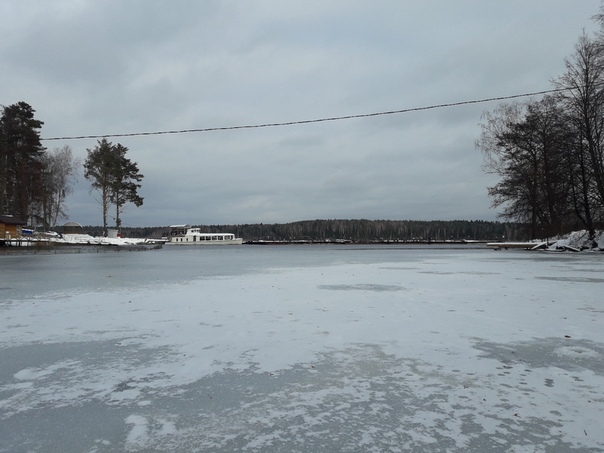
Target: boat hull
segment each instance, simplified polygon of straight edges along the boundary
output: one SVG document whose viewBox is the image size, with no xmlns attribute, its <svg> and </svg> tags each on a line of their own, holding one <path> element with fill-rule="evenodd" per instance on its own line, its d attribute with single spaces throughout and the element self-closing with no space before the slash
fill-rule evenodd
<svg viewBox="0 0 604 453">
<path fill-rule="evenodd" d="M 232 240 L 210 240 L 198 241 L 200 240 L 193 241 L 192 238 L 184 237 L 182 238 L 172 238 L 167 244 L 171 245 L 186 246 L 195 246 L 234 245 L 242 245 L 243 241 L 242 238 L 236 238 Z"/>
</svg>

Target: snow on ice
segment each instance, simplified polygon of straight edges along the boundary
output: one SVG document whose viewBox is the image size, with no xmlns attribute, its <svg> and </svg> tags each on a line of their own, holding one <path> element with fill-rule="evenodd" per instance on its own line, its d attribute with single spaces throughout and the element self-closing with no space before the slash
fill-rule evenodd
<svg viewBox="0 0 604 453">
<path fill-rule="evenodd" d="M 326 246 L 316 254 L 340 253 L 326 263 L 280 264 L 279 255 L 298 251 L 275 252 L 275 265 L 233 275 L 205 276 L 106 289 L 89 288 L 37 293 L 34 297 L 5 300 L 0 303 L 0 452 L 49 451 L 58 444 L 61 451 L 401 451 L 602 451 L 604 447 L 604 339 L 602 298 L 604 262 L 598 254 L 557 254 L 521 251 L 451 250 L 399 251 L 333 249 Z M 111 259 L 139 260 L 139 266 L 170 251 L 125 254 Z M 260 253 L 252 246 L 239 248 L 229 256 Z"/>
</svg>

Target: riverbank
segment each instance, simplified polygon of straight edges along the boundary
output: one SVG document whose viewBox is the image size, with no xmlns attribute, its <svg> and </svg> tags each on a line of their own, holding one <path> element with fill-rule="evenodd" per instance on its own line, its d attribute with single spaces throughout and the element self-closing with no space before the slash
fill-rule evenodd
<svg viewBox="0 0 604 453">
<path fill-rule="evenodd" d="M 97 253 L 103 251 L 137 251 L 144 250 L 161 249 L 166 241 L 155 239 L 149 239 L 145 238 L 141 239 L 116 237 L 111 238 L 107 237 L 95 237 L 85 234 L 69 234 L 45 233 L 37 235 L 8 240 L 2 240 L 0 243 L 0 255 L 41 254 L 74 253 Z"/>
</svg>

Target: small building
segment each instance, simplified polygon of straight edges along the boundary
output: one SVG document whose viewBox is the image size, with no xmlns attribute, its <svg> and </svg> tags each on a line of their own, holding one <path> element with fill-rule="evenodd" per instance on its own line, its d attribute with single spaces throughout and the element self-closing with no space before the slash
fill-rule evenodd
<svg viewBox="0 0 604 453">
<path fill-rule="evenodd" d="M 1 241 L 13 239 L 22 237 L 22 229 L 25 224 L 26 226 L 26 221 L 10 215 L 0 215 L 0 239 Z"/>
<path fill-rule="evenodd" d="M 76 222 L 71 221 L 66 223 L 65 223 L 62 228 L 62 233 L 65 234 L 83 234 L 83 229 L 82 225 Z"/>
</svg>

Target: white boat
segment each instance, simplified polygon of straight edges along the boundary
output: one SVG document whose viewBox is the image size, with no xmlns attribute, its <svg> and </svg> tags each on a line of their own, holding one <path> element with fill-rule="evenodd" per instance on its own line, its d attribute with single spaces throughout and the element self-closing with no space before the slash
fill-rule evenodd
<svg viewBox="0 0 604 453">
<path fill-rule="evenodd" d="M 242 238 L 237 238 L 233 233 L 202 233 L 200 228 L 193 228 L 188 225 L 172 225 L 168 244 L 185 245 L 241 245 L 243 242 Z"/>
</svg>

